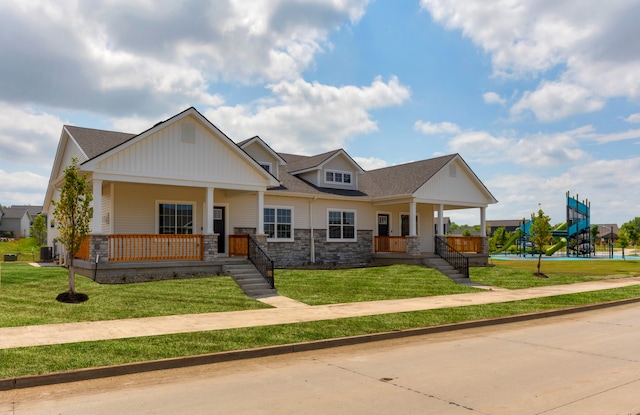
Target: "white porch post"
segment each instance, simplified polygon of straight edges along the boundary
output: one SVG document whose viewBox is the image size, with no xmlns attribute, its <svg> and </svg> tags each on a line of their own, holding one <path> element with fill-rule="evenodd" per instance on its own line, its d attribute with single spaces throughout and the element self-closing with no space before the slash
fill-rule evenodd
<svg viewBox="0 0 640 415">
<path fill-rule="evenodd" d="M 409 236 L 417 236 L 416 223 L 417 219 L 416 210 L 416 202 L 410 202 L 410 208 L 409 229 Z"/>
<path fill-rule="evenodd" d="M 256 234 L 264 234 L 264 191 L 258 191 L 257 198 L 257 207 L 258 211 L 257 224 Z"/>
<path fill-rule="evenodd" d="M 444 205 L 440 204 L 438 210 L 438 230 L 437 235 L 440 236 L 444 235 L 444 231 L 443 224 L 444 226 L 443 211 L 443 206 Z"/>
<path fill-rule="evenodd" d="M 97 180 L 92 180 L 93 188 L 93 216 L 91 220 L 91 232 L 94 234 L 102 234 L 102 180 Z"/>
<path fill-rule="evenodd" d="M 486 228 L 486 208 L 481 206 L 480 211 L 480 216 L 481 234 L 479 234 L 483 237 L 487 237 Z"/>
<path fill-rule="evenodd" d="M 204 234 L 214 234 L 213 221 L 214 195 L 214 188 L 210 187 L 206 189 L 206 197 L 204 213 L 204 227 L 203 225 Z"/>
</svg>

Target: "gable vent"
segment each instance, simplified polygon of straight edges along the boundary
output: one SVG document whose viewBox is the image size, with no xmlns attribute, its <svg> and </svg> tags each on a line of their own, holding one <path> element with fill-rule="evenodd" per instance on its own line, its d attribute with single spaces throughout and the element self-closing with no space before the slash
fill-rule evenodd
<svg viewBox="0 0 640 415">
<path fill-rule="evenodd" d="M 457 171 L 456 165 L 454 164 L 450 164 L 449 169 L 449 170 L 450 177 L 456 177 Z"/>
<path fill-rule="evenodd" d="M 191 143 L 191 144 L 195 143 L 195 124 L 191 122 L 183 122 L 181 125 L 181 138 L 182 142 L 187 143 Z"/>
</svg>

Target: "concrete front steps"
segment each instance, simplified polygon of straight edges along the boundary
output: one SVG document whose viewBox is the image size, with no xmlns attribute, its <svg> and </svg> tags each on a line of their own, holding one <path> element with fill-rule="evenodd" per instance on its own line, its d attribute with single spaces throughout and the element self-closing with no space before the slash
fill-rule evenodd
<svg viewBox="0 0 640 415">
<path fill-rule="evenodd" d="M 225 264 L 222 268 L 224 274 L 231 276 L 247 296 L 254 298 L 259 298 L 277 295 L 277 291 L 273 289 L 252 263 L 248 260 L 243 260 L 241 261 L 235 261 L 231 264 Z"/>
<path fill-rule="evenodd" d="M 445 260 L 438 256 L 433 256 L 424 259 L 424 264 L 432 268 L 437 270 L 445 275 L 454 281 L 459 284 L 466 284 L 470 283 L 470 279 L 466 277 L 458 271 Z"/>
</svg>

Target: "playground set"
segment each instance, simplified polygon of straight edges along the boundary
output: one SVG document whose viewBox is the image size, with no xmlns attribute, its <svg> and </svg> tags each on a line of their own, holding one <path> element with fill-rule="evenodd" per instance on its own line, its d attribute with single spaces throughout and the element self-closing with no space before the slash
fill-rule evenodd
<svg viewBox="0 0 640 415">
<path fill-rule="evenodd" d="M 578 200 L 578 194 L 574 199 L 567 191 L 566 198 L 566 221 L 551 231 L 552 235 L 558 242 L 544 251 L 544 255 L 551 256 L 565 247 L 567 257 L 590 257 L 593 251 L 591 246 L 590 229 L 590 203 L 586 200 L 582 202 Z M 530 229 L 532 221 L 523 219 L 522 224 L 517 228 L 512 236 L 503 246 L 503 251 L 515 243 L 518 247 L 517 254 L 526 256 L 528 252 L 532 254 L 536 247 L 530 242 Z"/>
</svg>

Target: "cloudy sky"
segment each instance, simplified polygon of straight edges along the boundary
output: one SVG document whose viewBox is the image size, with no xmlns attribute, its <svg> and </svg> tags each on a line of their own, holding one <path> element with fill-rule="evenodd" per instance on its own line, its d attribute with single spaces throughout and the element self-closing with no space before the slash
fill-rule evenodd
<svg viewBox="0 0 640 415">
<path fill-rule="evenodd" d="M 236 142 L 258 134 L 276 150 L 307 155 L 343 147 L 365 170 L 458 152 L 500 202 L 488 208 L 488 220 L 529 217 L 541 205 L 554 223 L 564 221 L 566 191 L 592 203 L 592 223 L 623 223 L 640 215 L 640 24 L 640 3 L 636 0 L 483 0 L 368 1 L 364 0 L 198 0 L 172 1 L 130 0 L 78 1 L 0 0 L 0 204 L 41 204 L 63 124 L 137 133 L 193 105 Z M 478 224 L 477 210 L 446 212 L 458 224 Z"/>
</svg>

